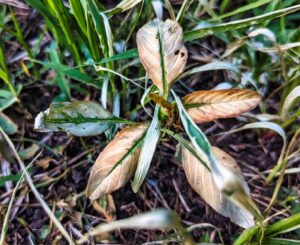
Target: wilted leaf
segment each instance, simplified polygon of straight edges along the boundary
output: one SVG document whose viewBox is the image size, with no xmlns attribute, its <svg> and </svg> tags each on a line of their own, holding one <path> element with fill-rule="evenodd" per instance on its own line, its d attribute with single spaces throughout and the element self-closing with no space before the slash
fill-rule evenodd
<svg viewBox="0 0 300 245">
<path fill-rule="evenodd" d="M 232 222 L 244 228 L 248 228 L 254 225 L 254 219 L 252 215 L 247 211 L 238 207 L 234 204 L 229 201 L 220 191 L 215 184 L 211 172 L 190 152 L 187 148 L 183 147 L 182 150 L 182 155 L 183 167 L 187 178 L 189 183 L 196 192 L 215 210 L 219 213 L 226 217 L 229 217 Z M 249 193 L 249 188 L 243 176 L 239 167 L 234 159 L 229 155 L 223 151 L 216 147 L 212 147 L 212 150 L 218 162 L 235 173 L 236 176 L 240 181 L 243 185 L 243 186 L 248 195 Z"/>
<path fill-rule="evenodd" d="M 182 29 L 178 23 L 169 19 L 164 22 L 157 19 L 155 19 L 142 27 L 137 34 L 137 44 L 140 60 L 152 81 L 164 94 L 167 94 L 170 87 L 175 78 L 182 73 L 185 67 L 187 59 L 187 50 L 183 44 L 183 34 Z"/>
<path fill-rule="evenodd" d="M 207 138 L 200 128 L 195 124 L 185 109 L 181 101 L 174 91 L 172 90 L 173 95 L 175 99 L 180 116 L 183 126 L 193 145 L 199 154 L 202 154 L 205 158 L 204 162 L 209 163 L 209 168 L 212 174 L 214 182 L 219 190 L 233 203 L 238 206 L 246 210 L 259 220 L 263 219 L 260 212 L 256 205 L 248 194 L 240 180 L 237 178 L 235 173 L 218 162 L 212 151 L 211 146 Z"/>
<path fill-rule="evenodd" d="M 5 4 L 18 8 L 26 10 L 29 10 L 29 8 L 26 4 L 25 5 L 23 1 L 15 0 L 0 0 L 1 5 L 2 4 Z"/>
<path fill-rule="evenodd" d="M 93 230 L 87 233 L 77 241 L 77 244 L 81 244 L 87 242 L 88 238 L 100 234 L 118 229 L 146 229 L 150 230 L 157 229 L 164 229 L 178 227 L 180 221 L 179 217 L 175 214 L 166 209 L 155 209 L 157 210 L 150 211 L 140 214 L 134 216 L 129 218 L 123 219 L 116 221 L 114 221 L 96 226 Z"/>
<path fill-rule="evenodd" d="M 53 103 L 49 106 L 51 107 L 45 111 L 38 114 L 35 120 L 34 130 L 42 132 L 61 131 L 65 131 L 77 136 L 88 136 L 100 134 L 102 133 L 110 127 L 110 123 L 114 123 L 112 114 L 106 110 L 100 105 L 96 103 L 92 102 L 87 102 L 83 101 L 81 102 L 76 102 L 68 103 L 70 102 Z"/>
<path fill-rule="evenodd" d="M 256 92 L 250 90 L 242 89 L 223 89 L 225 90 L 207 91 L 199 91 L 189 94 L 183 98 L 183 102 L 188 113 L 195 122 L 198 123 L 208 122 L 214 120 L 222 118 L 228 118 L 237 116 L 254 108 L 257 106 L 261 99 L 261 96 Z"/>
<path fill-rule="evenodd" d="M 93 200 L 110 193 L 120 188 L 128 181 L 135 171 L 140 152 L 140 148 L 144 139 L 147 127 L 147 123 L 142 123 L 124 129 L 118 133 L 115 137 L 105 148 L 100 154 L 92 168 L 87 188 L 87 195 Z"/>
</svg>

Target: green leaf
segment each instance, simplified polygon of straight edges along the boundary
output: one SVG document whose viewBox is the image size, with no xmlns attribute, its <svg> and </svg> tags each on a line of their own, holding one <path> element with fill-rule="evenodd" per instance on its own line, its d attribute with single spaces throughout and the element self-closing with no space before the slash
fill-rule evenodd
<svg viewBox="0 0 300 245">
<path fill-rule="evenodd" d="M 154 115 L 151 123 L 146 133 L 141 150 L 133 182 L 132 183 L 132 188 L 134 192 L 138 192 L 138 191 L 144 180 L 146 176 L 148 171 L 155 152 L 156 147 L 159 140 L 160 134 L 160 129 L 161 123 L 159 119 L 159 113 L 160 107 L 157 105 L 155 109 Z"/>
<path fill-rule="evenodd" d="M 237 206 L 242 208 L 248 211 L 255 217 L 260 220 L 261 216 L 260 212 L 251 198 L 246 192 L 242 184 L 233 172 L 221 165 L 216 159 L 212 151 L 211 145 L 203 132 L 197 126 L 192 120 L 186 111 L 182 103 L 173 90 L 172 92 L 175 99 L 182 123 L 186 132 L 195 148 L 197 152 L 204 154 L 206 157 L 215 183 L 218 189 L 231 201 Z"/>
<path fill-rule="evenodd" d="M 138 58 L 138 51 L 135 47 L 135 49 L 128 50 L 118 54 L 105 58 L 101 60 L 100 64 L 103 64 L 108 62 L 120 60 L 134 58 Z"/>
<path fill-rule="evenodd" d="M 268 3 L 272 1 L 273 0 L 258 0 L 260 1 L 250 2 L 250 3 L 239 8 L 235 10 L 230 12 L 217 17 L 218 18 L 214 18 L 214 20 L 220 20 L 228 17 L 237 15 L 247 11 L 252 10 Z"/>
<path fill-rule="evenodd" d="M 134 7 L 141 2 L 143 1 L 141 0 L 123 0 L 114 8 L 107 11 L 106 10 L 106 14 L 111 15 L 113 15 L 121 13 L 129 10 Z"/>
<path fill-rule="evenodd" d="M 46 111 L 39 113 L 35 120 L 35 124 L 34 129 L 41 132 L 61 131 L 65 131 L 77 136 L 88 136 L 97 135 L 102 133 L 108 129 L 113 123 L 127 121 L 113 117 L 113 115 L 97 103 L 93 102 L 88 102 L 83 101 L 79 102 L 75 102 L 69 103 L 70 102 L 52 103 Z"/>
<path fill-rule="evenodd" d="M 52 69 L 65 75 L 73 79 L 83 83 L 87 85 L 89 85 L 99 89 L 101 89 L 101 84 L 95 80 L 95 79 L 88 75 L 74 68 L 71 68 L 59 63 L 55 62 L 46 62 L 35 60 L 31 60 L 42 65 L 48 69 Z"/>
<path fill-rule="evenodd" d="M 18 130 L 18 126 L 7 116 L 4 113 L 0 112 L 0 127 L 2 127 L 5 132 L 9 135 L 15 134 Z"/>
<path fill-rule="evenodd" d="M 91 12 L 91 15 L 97 32 L 102 46 L 104 55 L 105 57 L 109 57 L 113 55 L 113 47 L 112 34 L 108 20 L 104 13 L 100 12 L 97 6 L 94 1 L 95 0 L 86 0 L 86 2 Z"/>
<path fill-rule="evenodd" d="M 291 109 L 291 108 L 299 98 L 300 96 L 300 86 L 297 86 L 290 92 L 284 101 L 281 112 L 281 117 L 284 119 L 286 119 L 288 115 L 289 109 Z"/>
<path fill-rule="evenodd" d="M 264 239 L 261 244 L 262 245 L 300 245 L 300 240 L 287 239 L 283 238 L 273 238 L 269 239 Z"/>
<path fill-rule="evenodd" d="M 240 74 L 240 72 L 238 68 L 233 64 L 228 62 L 215 61 L 204 65 L 193 68 L 185 72 L 178 77 L 177 76 L 176 80 L 180 80 L 188 76 L 198 73 L 206 71 L 217 70 L 227 70 Z"/>
<path fill-rule="evenodd" d="M 278 234 L 286 233 L 300 228 L 300 213 L 297 214 L 281 220 L 267 227 L 265 231 L 265 237 L 272 237 Z"/>
<path fill-rule="evenodd" d="M 2 111 L 4 110 L 16 102 L 18 102 L 18 99 L 14 94 L 7 90 L 1 90 L 0 88 L 0 111 Z"/>
<path fill-rule="evenodd" d="M 300 8 L 300 4 L 293 6 L 275 11 L 265 14 L 245 19 L 230 22 L 226 23 L 217 24 L 207 27 L 205 27 L 186 32 L 184 36 L 185 41 L 190 41 L 219 33 L 238 29 L 250 26 L 269 20 L 295 12 L 299 10 Z"/>
</svg>

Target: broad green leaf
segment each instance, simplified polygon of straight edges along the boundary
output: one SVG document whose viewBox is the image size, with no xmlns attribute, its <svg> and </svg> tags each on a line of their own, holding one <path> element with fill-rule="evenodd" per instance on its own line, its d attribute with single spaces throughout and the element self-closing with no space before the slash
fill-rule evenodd
<svg viewBox="0 0 300 245">
<path fill-rule="evenodd" d="M 132 217 L 115 221 L 110 222 L 105 224 L 101 224 L 97 226 L 91 231 L 86 234 L 76 242 L 79 244 L 87 243 L 89 237 L 92 237 L 104 233 L 119 229 L 162 229 L 173 228 L 178 227 L 180 220 L 177 215 L 165 209 L 157 209 L 155 210 L 136 215 Z"/>
<path fill-rule="evenodd" d="M 239 69 L 233 64 L 228 62 L 215 61 L 204 65 L 193 68 L 185 72 L 176 78 L 176 80 L 180 80 L 188 76 L 202 72 L 206 71 L 221 70 L 228 70 L 234 72 L 238 74 L 240 73 Z"/>
<path fill-rule="evenodd" d="M 109 194 L 125 185 L 134 173 L 136 168 L 140 152 L 140 149 L 144 140 L 148 126 L 146 123 L 143 123 L 128 127 L 120 131 L 110 143 L 103 150 L 98 157 L 91 171 L 87 188 L 87 195 L 92 201 L 104 195 Z"/>
<path fill-rule="evenodd" d="M 61 131 L 65 131 L 77 136 L 89 136 L 101 134 L 105 131 L 110 127 L 112 123 L 121 122 L 121 120 L 112 116 L 112 114 L 103 108 L 100 104 L 93 102 L 88 102 L 83 101 L 79 102 L 71 102 L 73 103 L 66 102 L 52 103 L 49 108 L 45 111 L 39 113 L 35 120 L 34 130 L 42 132 Z"/>
<path fill-rule="evenodd" d="M 185 148 L 182 148 L 182 161 L 184 170 L 189 183 L 192 187 L 212 208 L 225 217 L 229 217 L 232 222 L 244 228 L 254 227 L 254 219 L 252 214 L 245 210 L 238 207 L 227 199 L 220 191 L 216 186 L 213 179 L 212 174 L 204 165 Z M 241 170 L 235 160 L 229 155 L 220 149 L 216 147 L 212 147 L 213 154 L 215 155 L 217 161 L 226 168 L 233 172 L 240 181 L 247 194 L 249 195 L 250 191 L 248 186 L 242 174 Z M 199 152 L 200 157 L 206 161 L 207 161 L 207 157 Z"/>
<path fill-rule="evenodd" d="M 195 148 L 197 152 L 199 152 L 206 156 L 208 160 L 209 166 L 215 183 L 218 189 L 232 202 L 237 206 L 243 208 L 249 212 L 258 219 L 261 219 L 261 215 L 260 212 L 251 198 L 244 189 L 243 185 L 233 172 L 221 165 L 216 159 L 212 151 L 211 146 L 208 140 L 203 132 L 197 126 L 192 120 L 186 111 L 182 103 L 173 90 L 172 92 L 175 99 L 182 123 L 184 128 Z"/>
<path fill-rule="evenodd" d="M 194 92 L 185 96 L 183 100 L 184 105 L 188 113 L 195 123 L 200 123 L 207 122 L 223 118 L 228 118 L 235 117 L 241 114 L 251 110 L 257 106 L 261 100 L 261 96 L 256 92 L 250 90 L 242 89 L 225 89 L 223 90 L 215 90 L 207 91 L 203 90 Z"/>
<path fill-rule="evenodd" d="M 297 86 L 290 92 L 284 101 L 281 112 L 281 116 L 284 120 L 285 119 L 289 116 L 288 115 L 289 110 L 295 102 L 299 99 L 300 95 L 300 86 Z"/>
<path fill-rule="evenodd" d="M 15 134 L 18 130 L 18 126 L 7 116 L 4 113 L 0 112 L 0 127 L 2 127 L 5 132 L 9 135 Z"/>
<path fill-rule="evenodd" d="M 155 109 L 154 115 L 151 123 L 148 129 L 147 130 L 141 150 L 133 182 L 132 183 L 132 188 L 134 192 L 138 192 L 138 191 L 144 180 L 147 174 L 152 160 L 154 155 L 157 144 L 159 140 L 161 123 L 159 117 L 159 113 L 160 107 L 157 105 Z"/>
<path fill-rule="evenodd" d="M 136 39 L 139 53 L 140 60 L 152 81 L 160 90 L 165 98 L 168 94 L 170 88 L 176 77 L 182 73 L 185 67 L 187 60 L 187 50 L 183 43 L 182 29 L 178 23 L 169 19 L 164 22 L 157 19 L 149 22 L 138 31 Z"/>
<path fill-rule="evenodd" d="M 300 4 L 298 4 L 290 7 L 278 10 L 265 14 L 245 19 L 230 22 L 226 23 L 216 24 L 208 27 L 200 28 L 186 32 L 184 33 L 184 37 L 185 41 L 190 41 L 219 33 L 238 29 L 250 26 L 269 20 L 295 12 L 299 10 L 300 10 Z"/>
</svg>

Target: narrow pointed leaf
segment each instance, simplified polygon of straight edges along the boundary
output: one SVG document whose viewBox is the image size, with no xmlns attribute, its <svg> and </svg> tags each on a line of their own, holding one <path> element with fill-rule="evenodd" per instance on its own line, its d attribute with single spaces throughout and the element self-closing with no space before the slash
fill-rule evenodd
<svg viewBox="0 0 300 245">
<path fill-rule="evenodd" d="M 226 70 L 234 72 L 238 74 L 240 73 L 239 69 L 233 64 L 229 62 L 217 61 L 215 61 L 210 63 L 196 67 L 193 68 L 185 72 L 178 77 L 177 76 L 176 81 L 184 78 L 191 75 L 206 71 L 221 70 Z"/>
<path fill-rule="evenodd" d="M 182 157 L 183 167 L 187 178 L 189 183 L 196 192 L 216 211 L 222 215 L 229 218 L 234 223 L 244 228 L 248 228 L 254 226 L 254 219 L 252 214 L 245 210 L 240 208 L 234 204 L 229 201 L 221 192 L 217 187 L 214 182 L 213 177 L 211 173 L 187 148 L 182 148 Z M 218 162 L 235 173 L 235 176 L 239 179 L 243 186 L 247 194 L 249 194 L 249 188 L 243 176 L 239 167 L 234 159 L 229 155 L 223 151 L 216 147 L 212 147 L 212 150 Z M 206 158 L 203 154 L 201 157 L 205 159 Z"/>
<path fill-rule="evenodd" d="M 300 4 L 297 5 L 293 5 L 293 6 L 281 9 L 257 16 L 244 19 L 231 21 L 226 23 L 216 24 L 212 26 L 193 29 L 195 30 L 188 31 L 184 33 L 184 37 L 185 41 L 189 41 L 215 34 L 238 29 L 250 26 L 259 23 L 277 18 L 300 10 Z"/>
<path fill-rule="evenodd" d="M 93 230 L 86 234 L 76 242 L 79 244 L 87 243 L 89 237 L 92 237 L 104 233 L 119 229 L 162 229 L 178 227 L 179 221 L 180 223 L 180 218 L 175 214 L 166 209 L 159 208 L 155 210 L 146 212 L 142 214 L 139 214 L 129 218 L 114 221 L 96 226 Z"/>
<path fill-rule="evenodd" d="M 132 8 L 133 8 L 143 0 L 124 0 L 122 1 L 115 7 L 114 8 L 107 11 L 106 14 L 111 15 L 119 14 L 120 13 L 130 10 Z"/>
<path fill-rule="evenodd" d="M 92 201 L 104 195 L 109 194 L 125 185 L 126 183 L 131 177 L 136 169 L 141 147 L 144 140 L 147 127 L 146 123 L 135 125 L 121 130 L 110 143 L 105 148 L 100 154 L 95 163 L 91 171 L 87 189 L 87 195 Z"/>
<path fill-rule="evenodd" d="M 152 81 L 164 94 L 168 93 L 169 88 L 176 77 L 182 73 L 185 67 L 187 59 L 187 50 L 183 43 L 183 34 L 182 29 L 178 23 L 169 19 L 164 22 L 156 19 L 141 27 L 137 34 L 137 44 L 140 60 Z"/>
<path fill-rule="evenodd" d="M 257 106 L 261 100 L 261 96 L 256 92 L 250 90 L 242 89 L 223 89 L 225 90 L 207 91 L 199 91 L 189 94 L 183 98 L 183 102 L 188 113 L 193 120 L 197 123 L 201 123 L 223 118 L 228 118 L 235 117 L 243 113 L 251 110 Z"/>
<path fill-rule="evenodd" d="M 132 185 L 134 192 L 137 192 L 142 184 L 147 174 L 158 142 L 160 134 L 160 129 L 159 110 L 160 106 L 156 106 L 155 112 L 151 123 L 148 129 L 142 146 L 141 151 L 139 158 L 137 167 Z"/>
<path fill-rule="evenodd" d="M 52 103 L 46 111 L 39 113 L 35 120 L 35 124 L 34 129 L 41 132 L 62 131 L 68 132 L 74 135 L 79 136 L 88 136 L 101 134 L 109 128 L 111 124 L 117 121 L 117 119 L 113 117 L 111 113 L 106 110 L 100 105 L 98 103 L 81 101 L 82 102 L 76 102 L 68 103 L 70 102 Z"/>
</svg>

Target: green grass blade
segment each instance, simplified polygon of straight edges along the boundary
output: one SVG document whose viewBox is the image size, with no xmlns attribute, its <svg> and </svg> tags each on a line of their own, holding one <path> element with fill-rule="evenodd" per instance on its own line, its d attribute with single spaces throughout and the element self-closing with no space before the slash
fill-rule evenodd
<svg viewBox="0 0 300 245">
<path fill-rule="evenodd" d="M 273 224 L 266 228 L 265 232 L 265 236 L 268 237 L 272 237 L 278 234 L 286 233 L 300 228 L 300 213 L 299 213 L 284 219 L 283 219 Z"/>
<path fill-rule="evenodd" d="M 135 193 L 138 192 L 138 191 L 144 180 L 149 169 L 152 159 L 154 155 L 157 144 L 159 140 L 160 134 L 160 126 L 159 113 L 160 107 L 157 105 L 155 109 L 154 115 L 151 123 L 146 133 L 141 150 L 138 163 L 133 182 L 132 183 L 132 188 Z"/>
<path fill-rule="evenodd" d="M 252 2 L 237 9 L 228 13 L 224 14 L 213 19 L 214 20 L 218 19 L 218 20 L 229 17 L 243 13 L 247 11 L 252 10 L 259 7 L 264 5 L 272 1 L 273 0 L 260 0 L 258 1 Z"/>
<path fill-rule="evenodd" d="M 114 8 L 106 11 L 105 13 L 108 15 L 113 15 L 121 13 L 129 10 L 133 8 L 143 0 L 123 0 Z"/>
<path fill-rule="evenodd" d="M 177 80 L 175 81 L 180 80 L 188 76 L 198 73 L 206 71 L 215 70 L 228 70 L 234 72 L 238 74 L 240 73 L 240 70 L 233 64 L 228 62 L 216 61 L 204 65 L 193 68 L 185 72 L 175 79 Z"/>
<path fill-rule="evenodd" d="M 105 58 L 101 60 L 100 64 L 103 64 L 108 62 L 121 60 L 126 59 L 134 58 L 138 58 L 138 51 L 135 47 L 135 49 L 128 50 L 118 54 Z"/>
<path fill-rule="evenodd" d="M 112 33 L 108 19 L 106 15 L 102 12 L 100 12 L 97 6 L 94 1 L 95 0 L 86 0 L 87 5 L 91 13 L 91 14 L 96 31 L 100 40 L 101 45 L 103 52 L 105 58 L 112 56 L 113 56 L 114 52 L 113 51 L 113 42 Z M 109 74 L 110 78 L 110 80 L 113 92 L 115 91 L 114 79 L 114 75 L 113 74 Z M 113 62 L 109 61 L 108 63 L 107 61 L 107 67 L 112 70 L 114 70 Z"/>
<path fill-rule="evenodd" d="M 185 41 L 190 41 L 219 33 L 238 29 L 246 27 L 257 24 L 261 22 L 269 20 L 283 16 L 297 11 L 300 10 L 300 4 L 290 7 L 278 10 L 265 14 L 245 19 L 230 22 L 226 23 L 218 24 L 208 27 L 197 29 L 190 31 L 184 33 L 184 37 Z"/>
<path fill-rule="evenodd" d="M 59 63 L 53 62 L 46 62 L 35 60 L 31 60 L 33 61 L 40 64 L 49 69 L 52 69 L 65 75 L 84 84 L 95 87 L 96 88 L 101 89 L 101 84 L 95 80 L 95 79 L 88 75 L 74 68 L 71 68 Z"/>
</svg>

